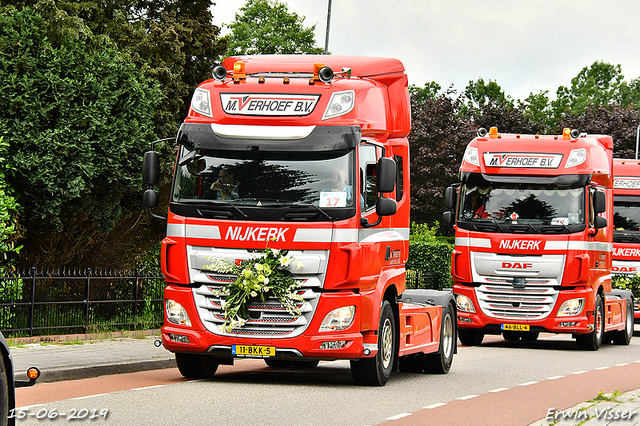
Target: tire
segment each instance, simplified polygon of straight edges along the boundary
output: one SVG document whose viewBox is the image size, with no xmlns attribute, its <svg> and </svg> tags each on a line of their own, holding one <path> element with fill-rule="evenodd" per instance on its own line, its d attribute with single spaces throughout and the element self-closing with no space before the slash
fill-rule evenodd
<svg viewBox="0 0 640 426">
<path fill-rule="evenodd" d="M 531 342 L 535 341 L 537 340 L 539 336 L 539 332 L 534 332 L 528 331 L 530 332 L 521 332 L 521 336 L 522 341 Z"/>
<path fill-rule="evenodd" d="M 592 333 L 580 335 L 576 335 L 576 341 L 579 349 L 584 350 L 597 351 L 604 341 L 604 306 L 602 296 L 597 294 L 595 302 L 594 329 Z"/>
<path fill-rule="evenodd" d="M 198 379 L 213 378 L 220 363 L 214 358 L 212 356 L 188 353 L 175 353 L 176 363 L 180 372 L 185 378 Z"/>
<path fill-rule="evenodd" d="M 452 364 L 455 351 L 455 346 L 457 342 L 456 329 L 455 325 L 456 323 L 455 312 L 452 305 L 448 305 L 445 309 L 443 306 L 443 313 L 440 336 L 440 345 L 438 353 L 424 355 L 424 371 L 428 373 L 445 374 L 449 372 Z"/>
<path fill-rule="evenodd" d="M 613 343 L 617 345 L 629 345 L 633 335 L 634 331 L 634 311 L 633 302 L 631 298 L 627 298 L 626 309 L 625 325 L 625 329 L 620 331 L 614 331 L 612 334 L 613 339 Z"/>
<path fill-rule="evenodd" d="M 5 366 L 5 361 L 4 356 L 0 351 L 0 425 L 4 426 L 8 424 L 9 402 L 9 379 L 7 375 L 7 370 Z"/>
<path fill-rule="evenodd" d="M 516 341 L 520 340 L 521 335 L 519 332 L 515 331 L 503 331 L 502 333 L 504 340 L 511 341 Z"/>
<path fill-rule="evenodd" d="M 384 299 L 381 310 L 378 334 L 378 350 L 376 354 L 373 358 L 364 358 L 359 360 L 351 361 L 351 371 L 354 381 L 359 385 L 378 386 L 382 386 L 386 384 L 390 377 L 394 366 L 397 354 L 397 347 L 396 342 L 397 338 L 396 321 L 390 303 Z"/>
<path fill-rule="evenodd" d="M 478 346 L 481 344 L 484 337 L 484 332 L 474 329 L 458 329 L 458 337 L 462 345 L 469 346 Z"/>
</svg>

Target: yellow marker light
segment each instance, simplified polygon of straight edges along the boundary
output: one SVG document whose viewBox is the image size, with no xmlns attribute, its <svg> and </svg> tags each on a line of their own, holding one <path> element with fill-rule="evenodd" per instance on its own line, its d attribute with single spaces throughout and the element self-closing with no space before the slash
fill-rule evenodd
<svg viewBox="0 0 640 426">
<path fill-rule="evenodd" d="M 242 62 L 238 62 L 240 61 L 234 63 L 233 73 L 233 77 L 234 81 L 237 81 L 241 79 L 246 79 L 245 66 L 246 65 Z"/>
<path fill-rule="evenodd" d="M 40 372 L 37 368 L 33 367 L 32 367 L 27 370 L 27 377 L 32 380 L 33 380 L 37 379 L 40 375 Z"/>
<path fill-rule="evenodd" d="M 489 134 L 490 138 L 497 138 L 498 136 L 498 128 L 496 127 L 491 127 L 490 130 Z"/>
<path fill-rule="evenodd" d="M 566 128 L 563 129 L 563 133 L 562 135 L 563 139 L 571 139 L 571 129 L 567 128 Z"/>
</svg>

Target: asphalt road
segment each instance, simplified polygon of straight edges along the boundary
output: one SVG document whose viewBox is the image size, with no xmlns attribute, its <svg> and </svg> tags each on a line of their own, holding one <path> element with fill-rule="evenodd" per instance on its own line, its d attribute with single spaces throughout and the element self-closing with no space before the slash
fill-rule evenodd
<svg viewBox="0 0 640 426">
<path fill-rule="evenodd" d="M 545 417 L 550 407 L 562 409 L 595 397 L 600 389 L 609 392 L 640 388 L 640 337 L 637 333 L 629 346 L 604 345 L 598 352 L 579 351 L 569 336 L 545 334 L 536 342 L 507 342 L 496 336 L 487 336 L 481 347 L 459 347 L 450 373 L 446 375 L 395 373 L 385 387 L 361 387 L 353 385 L 347 361 L 326 362 L 311 370 L 270 369 L 260 360 L 242 360 L 234 366 L 221 366 L 214 380 L 185 381 L 176 369 L 101 377 L 70 382 L 48 383 L 17 390 L 17 406 L 25 407 L 26 418 L 18 421 L 19 425 L 42 425 L 52 420 L 37 420 L 37 416 L 57 414 L 57 424 L 68 421 L 71 414 L 84 415 L 84 422 L 93 424 L 178 425 L 190 424 L 251 425 L 323 425 L 373 425 L 387 422 L 395 426 L 420 424 L 493 425 L 499 424 L 524 425 Z"/>
</svg>

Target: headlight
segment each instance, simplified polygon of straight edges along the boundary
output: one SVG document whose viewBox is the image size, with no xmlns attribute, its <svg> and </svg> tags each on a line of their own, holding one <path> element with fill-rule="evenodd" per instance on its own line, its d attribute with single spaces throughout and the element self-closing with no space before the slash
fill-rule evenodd
<svg viewBox="0 0 640 426">
<path fill-rule="evenodd" d="M 188 326 L 192 326 L 188 315 L 185 309 L 178 303 L 170 299 L 165 299 L 165 307 L 168 321 L 174 324 Z"/>
<path fill-rule="evenodd" d="M 466 296 L 457 293 L 456 297 L 456 301 L 457 307 L 459 311 L 471 313 L 475 313 L 475 309 L 473 304 L 471 300 Z"/>
<path fill-rule="evenodd" d="M 339 308 L 328 313 L 322 322 L 319 331 L 338 331 L 347 329 L 351 324 L 355 316 L 356 306 L 348 306 L 346 307 Z"/>
<path fill-rule="evenodd" d="M 478 152 L 477 148 L 473 147 L 467 147 L 465 152 L 464 155 L 464 160 L 473 165 L 478 166 L 479 166 L 479 161 Z"/>
<path fill-rule="evenodd" d="M 558 312 L 557 316 L 572 316 L 577 315 L 581 313 L 583 309 L 585 300 L 584 298 L 580 298 L 576 299 L 571 299 L 564 302 L 561 306 Z"/>
<path fill-rule="evenodd" d="M 333 93 L 325 111 L 322 119 L 328 119 L 340 116 L 346 114 L 352 110 L 354 106 L 355 102 L 355 92 L 351 90 L 345 91 Z"/>
<path fill-rule="evenodd" d="M 206 116 L 213 118 L 212 113 L 210 99 L 210 94 L 209 90 L 197 88 L 194 93 L 191 102 L 191 107 L 194 111 Z"/>
<path fill-rule="evenodd" d="M 584 149 L 577 149 L 571 151 L 566 164 L 565 167 L 566 168 L 577 166 L 585 162 L 586 158 L 586 150 Z"/>
</svg>

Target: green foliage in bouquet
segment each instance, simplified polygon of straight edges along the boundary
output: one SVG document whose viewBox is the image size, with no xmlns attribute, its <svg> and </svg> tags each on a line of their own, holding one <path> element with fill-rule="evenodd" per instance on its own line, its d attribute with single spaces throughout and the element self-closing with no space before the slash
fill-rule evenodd
<svg viewBox="0 0 640 426">
<path fill-rule="evenodd" d="M 241 327 L 249 320 L 248 304 L 254 302 L 263 303 L 270 295 L 274 296 L 291 315 L 300 315 L 301 311 L 296 303 L 304 300 L 295 292 L 300 285 L 293 277 L 288 268 L 294 263 L 299 270 L 303 267 L 295 258 L 284 251 L 266 248 L 259 257 L 243 261 L 238 265 L 233 264 L 224 259 L 213 258 L 211 263 L 203 268 L 216 272 L 232 274 L 237 277 L 235 281 L 216 290 L 214 294 L 222 298 L 222 307 L 226 321 L 221 327 L 222 331 L 231 332 L 234 328 Z"/>
</svg>

